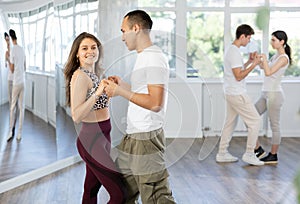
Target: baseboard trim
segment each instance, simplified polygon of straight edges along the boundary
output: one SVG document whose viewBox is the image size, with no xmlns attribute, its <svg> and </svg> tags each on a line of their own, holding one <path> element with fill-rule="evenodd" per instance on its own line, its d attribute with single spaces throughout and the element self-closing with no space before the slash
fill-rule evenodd
<svg viewBox="0 0 300 204">
<path fill-rule="evenodd" d="M 78 155 L 74 155 L 76 156 L 71 156 L 67 158 L 57 161 L 49 165 L 40 168 L 21 175 L 7 180 L 0 183 L 0 193 L 2 193 L 10 190 L 30 182 L 55 172 L 72 165 L 82 161 L 81 157 Z"/>
</svg>

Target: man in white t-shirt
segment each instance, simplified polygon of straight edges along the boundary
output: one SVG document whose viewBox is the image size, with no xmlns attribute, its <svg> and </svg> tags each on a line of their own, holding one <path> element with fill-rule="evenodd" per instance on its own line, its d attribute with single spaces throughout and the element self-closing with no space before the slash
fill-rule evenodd
<svg viewBox="0 0 300 204">
<path fill-rule="evenodd" d="M 5 31 L 4 36 L 7 46 L 7 50 L 5 54 L 5 66 L 8 70 L 8 76 L 7 74 L 8 84 L 8 94 L 9 110 L 12 102 L 12 96 L 13 78 L 13 74 L 10 69 L 9 65 L 10 57 L 10 38 L 9 36 Z M 16 116 L 15 118 L 12 130 L 12 135 L 14 135 L 15 126 L 16 122 Z M 18 110 L 16 110 L 15 113 L 16 115 L 18 112 Z"/>
<path fill-rule="evenodd" d="M 243 161 L 252 165 L 263 165 L 264 163 L 257 158 L 254 152 L 259 131 L 260 117 L 255 107 L 247 93 L 245 81 L 245 77 L 260 63 L 260 58 L 256 53 L 250 54 L 249 60 L 245 63 L 243 62 L 243 58 L 240 52 L 240 46 L 246 46 L 249 42 L 251 37 L 254 33 L 254 31 L 249 25 L 243 24 L 238 27 L 236 31 L 236 38 L 230 47 L 226 50 L 224 58 L 224 89 L 227 106 L 226 111 L 226 118 L 222 132 L 219 146 L 219 150 L 216 156 L 216 162 L 235 162 L 239 159 L 228 152 L 229 144 L 231 140 L 234 129 L 236 127 L 238 116 L 240 116 L 246 125 L 248 130 L 246 151 L 243 155 L 242 159 Z"/>
<path fill-rule="evenodd" d="M 25 67 L 26 69 L 25 54 L 23 48 L 18 45 L 17 43 L 17 39 L 16 34 L 14 30 L 10 29 L 9 34 L 12 40 L 13 46 L 11 49 L 10 58 L 8 62 L 9 64 L 10 69 L 13 74 L 12 100 L 10 108 L 10 126 L 7 141 L 11 140 L 13 136 L 12 134 L 12 130 L 14 125 L 16 106 L 18 103 L 19 111 L 19 125 L 18 129 L 17 140 L 20 141 L 22 136 L 22 131 L 24 116 L 24 101 Z"/>
<path fill-rule="evenodd" d="M 131 86 L 116 76 L 109 77 L 105 91 L 110 96 L 114 96 L 119 95 L 129 100 L 129 104 L 127 116 L 127 125 L 126 134 L 118 147 L 119 155 L 116 161 L 117 166 L 123 174 L 128 191 L 128 198 L 126 203 L 135 203 L 140 193 L 143 204 L 164 203 L 175 203 L 172 193 L 169 187 L 168 178 L 169 174 L 166 168 L 164 159 L 165 141 L 163 127 L 166 109 L 169 72 L 168 62 L 160 48 L 152 44 L 150 37 L 150 32 L 152 25 L 152 21 L 150 17 L 146 12 L 140 10 L 136 10 L 128 13 L 124 18 L 121 29 L 123 34 L 122 39 L 130 50 L 137 50 L 137 59 L 131 75 Z"/>
</svg>

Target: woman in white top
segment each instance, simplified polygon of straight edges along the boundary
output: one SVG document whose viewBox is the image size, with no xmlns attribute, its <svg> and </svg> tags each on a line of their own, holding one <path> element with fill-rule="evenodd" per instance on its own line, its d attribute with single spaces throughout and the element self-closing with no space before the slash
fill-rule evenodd
<svg viewBox="0 0 300 204">
<path fill-rule="evenodd" d="M 257 141 L 255 152 L 258 158 L 259 158 L 267 164 L 278 164 L 278 159 L 277 154 L 280 142 L 281 142 L 280 123 L 280 113 L 284 100 L 284 94 L 281 85 L 281 80 L 286 70 L 291 63 L 291 51 L 290 47 L 287 43 L 288 38 L 285 32 L 279 30 L 272 33 L 271 44 L 272 48 L 277 50 L 277 53 L 268 61 L 265 54 L 261 54 L 261 62 L 260 67 L 264 69 L 265 76 L 263 85 L 262 90 L 262 94 L 259 100 L 255 104 L 256 108 L 260 115 L 264 113 L 268 109 L 268 116 L 270 121 L 270 125 L 272 132 L 272 143 L 271 152 L 265 157 L 263 157 L 266 153 Z"/>
</svg>

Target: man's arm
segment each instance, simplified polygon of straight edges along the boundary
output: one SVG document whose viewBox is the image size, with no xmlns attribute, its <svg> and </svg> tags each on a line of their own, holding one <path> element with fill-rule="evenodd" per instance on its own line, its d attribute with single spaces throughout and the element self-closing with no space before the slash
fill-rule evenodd
<svg viewBox="0 0 300 204">
<path fill-rule="evenodd" d="M 247 68 L 243 70 L 242 67 L 232 68 L 232 70 L 236 80 L 239 81 L 243 80 L 244 78 L 248 76 L 248 75 L 260 62 L 260 58 L 257 54 L 253 60 L 250 66 L 247 66 L 251 63 L 245 63 L 245 67 L 247 67 Z"/>
<path fill-rule="evenodd" d="M 131 85 L 124 81 L 118 76 L 110 76 L 109 75 L 108 80 L 114 81 L 113 82 L 127 90 L 130 90 L 131 89 Z"/>
<path fill-rule="evenodd" d="M 240 67 L 236 68 L 232 68 L 232 70 L 236 80 L 239 81 L 243 80 L 255 67 L 252 63 L 252 65 L 246 69 L 242 70 L 242 68 Z"/>
<path fill-rule="evenodd" d="M 112 81 L 108 80 L 106 80 L 107 85 L 105 89 L 105 92 L 110 96 L 117 96 L 117 95 L 121 96 L 125 98 L 131 102 L 139 106 L 144 108 L 155 112 L 159 112 L 161 109 L 163 105 L 164 101 L 164 85 L 162 84 L 149 84 L 147 85 L 148 89 L 148 94 L 135 93 L 118 85 Z"/>
<path fill-rule="evenodd" d="M 14 64 L 9 61 L 8 60 L 9 66 L 9 67 L 12 73 L 14 73 L 14 68 L 15 70 L 14 65 Z"/>
</svg>

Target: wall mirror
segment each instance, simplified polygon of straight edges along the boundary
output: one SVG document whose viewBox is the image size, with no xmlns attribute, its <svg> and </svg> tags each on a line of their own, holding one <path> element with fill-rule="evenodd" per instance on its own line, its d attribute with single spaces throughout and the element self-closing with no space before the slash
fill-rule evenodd
<svg viewBox="0 0 300 204">
<path fill-rule="evenodd" d="M 0 193 L 5 189 L 6 184 L 15 179 L 21 179 L 32 172 L 54 163 L 58 160 L 58 146 L 56 134 L 56 82 L 54 53 L 52 44 L 53 42 L 53 30 L 49 29 L 53 23 L 54 19 L 54 8 L 53 3 L 47 3 L 39 8 L 33 10 L 24 6 L 25 11 L 16 11 L 10 10 L 8 5 L 1 6 L 1 20 L 0 27 L 3 32 L 1 35 L 11 29 L 15 30 L 17 37 L 17 43 L 24 48 L 26 59 L 26 66 L 24 100 L 25 111 L 22 134 L 22 139 L 19 141 L 16 140 L 19 122 L 17 117 L 14 137 L 11 141 L 7 142 L 7 136 L 9 132 L 9 114 L 8 91 L 8 69 L 5 65 L 4 57 L 0 58 L 0 86 L 0 136 Z M 0 55 L 4 56 L 7 47 L 3 37 L 1 38 Z M 3 8 L 7 6 L 8 10 Z M 16 7 L 20 9 L 20 5 Z M 44 29 L 39 28 L 44 27 Z"/>
<path fill-rule="evenodd" d="M 65 85 L 63 73 L 63 66 L 67 59 L 73 39 L 79 34 L 84 31 L 92 33 L 97 37 L 101 36 L 101 42 L 112 42 L 111 35 L 120 36 L 119 26 L 111 27 L 99 34 L 99 27 L 107 26 L 107 21 L 98 18 L 101 7 L 101 12 L 109 13 L 109 21 L 115 21 L 115 19 L 122 19 L 122 14 L 135 5 L 131 0 L 127 1 L 126 8 L 115 9 L 116 5 L 108 1 L 86 0 L 76 0 L 70 1 L 58 0 L 40 1 L 33 7 L 24 1 L 22 5 L 14 3 L 2 5 L 0 0 L 1 9 L 0 14 L 1 21 L 0 26 L 1 30 L 15 29 L 18 38 L 18 42 L 25 50 L 27 66 L 25 89 L 25 116 L 22 141 L 18 142 L 15 138 L 9 142 L 5 141 L 9 130 L 9 113 L 7 87 L 7 69 L 4 65 L 4 59 L 0 57 L 1 75 L 0 104 L 0 193 L 5 191 L 3 187 L 9 182 L 16 186 L 21 184 L 14 179 L 25 178 L 30 173 L 36 174 L 42 170 L 46 174 L 45 168 L 52 168 L 50 172 L 79 161 L 76 145 L 77 131 L 78 127 L 72 121 L 69 108 L 65 108 Z M 4 38 L 0 44 L 0 53 L 3 57 L 6 49 Z M 125 49 L 121 39 L 117 39 L 120 46 Z M 13 8 L 21 8 L 25 11 L 16 10 Z M 108 57 L 106 62 L 110 65 Z"/>
<path fill-rule="evenodd" d="M 26 72 L 25 89 L 25 110 L 22 134 L 22 139 L 19 141 L 15 140 L 18 133 L 19 121 L 18 111 L 17 114 L 17 119 L 15 127 L 15 137 L 7 143 L 7 136 L 9 132 L 9 109 L 7 83 L 7 70 L 2 67 L 1 72 L 1 88 L 0 123 L 0 132 L 1 136 L 0 143 L 0 157 L 1 161 L 0 170 L 0 182 L 7 180 L 31 171 L 49 164 L 57 160 L 56 128 L 55 127 L 55 100 L 50 100 L 55 98 L 55 79 L 54 75 L 44 75 L 36 73 Z"/>
</svg>

